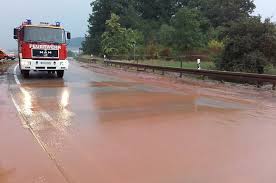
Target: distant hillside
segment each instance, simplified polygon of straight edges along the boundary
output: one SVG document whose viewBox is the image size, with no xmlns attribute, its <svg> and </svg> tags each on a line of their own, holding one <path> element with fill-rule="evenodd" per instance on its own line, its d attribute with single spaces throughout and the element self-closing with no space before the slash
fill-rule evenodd
<svg viewBox="0 0 276 183">
<path fill-rule="evenodd" d="M 68 44 L 69 49 L 77 49 L 81 48 L 81 43 L 86 39 L 83 37 L 78 37 L 76 38 L 72 38 L 69 42 L 69 46 Z"/>
</svg>

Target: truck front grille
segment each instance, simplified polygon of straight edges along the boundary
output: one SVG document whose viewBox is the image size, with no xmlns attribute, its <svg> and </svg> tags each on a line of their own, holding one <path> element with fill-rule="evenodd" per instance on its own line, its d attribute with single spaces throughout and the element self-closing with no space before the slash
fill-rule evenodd
<svg viewBox="0 0 276 183">
<path fill-rule="evenodd" d="M 33 58 L 53 58 L 51 59 L 59 58 L 59 51 L 57 50 L 47 50 L 37 49 L 33 49 L 32 52 Z"/>
<path fill-rule="evenodd" d="M 42 69 L 41 70 L 43 69 L 44 71 L 45 67 L 36 67 L 37 71 L 38 70 Z"/>
</svg>

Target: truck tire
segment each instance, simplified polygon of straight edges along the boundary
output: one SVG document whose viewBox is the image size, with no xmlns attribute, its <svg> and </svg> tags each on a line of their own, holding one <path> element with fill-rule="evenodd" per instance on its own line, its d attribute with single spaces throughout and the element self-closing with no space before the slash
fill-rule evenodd
<svg viewBox="0 0 276 183">
<path fill-rule="evenodd" d="M 57 74 L 58 78 L 63 78 L 64 74 L 64 71 L 62 70 L 58 71 L 57 70 Z"/>
<path fill-rule="evenodd" d="M 29 78 L 29 71 L 27 70 L 21 70 L 21 74 L 22 74 L 24 78 Z"/>
</svg>

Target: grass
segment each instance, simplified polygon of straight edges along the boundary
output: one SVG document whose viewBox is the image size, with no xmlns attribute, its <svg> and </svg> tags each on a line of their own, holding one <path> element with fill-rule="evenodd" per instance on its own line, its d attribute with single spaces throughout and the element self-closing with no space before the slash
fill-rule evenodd
<svg viewBox="0 0 276 183">
<path fill-rule="evenodd" d="M 141 64 L 152 65 L 168 67 L 181 68 L 181 62 L 179 61 L 173 61 L 155 60 L 147 60 L 143 61 L 137 61 Z M 182 68 L 193 69 L 197 69 L 197 63 L 195 60 L 194 62 L 190 61 L 183 61 L 182 64 Z M 201 68 L 204 69 L 208 70 L 215 69 L 214 63 L 212 62 L 201 62 Z"/>
<path fill-rule="evenodd" d="M 275 67 L 271 67 L 267 70 L 269 71 L 266 71 L 266 74 L 269 74 L 276 75 L 276 68 Z"/>
<path fill-rule="evenodd" d="M 138 63 L 140 64 L 151 65 L 160 66 L 169 67 L 180 68 L 181 66 L 181 62 L 179 61 L 174 61 L 156 60 L 139 60 Z M 197 69 L 197 65 L 196 61 L 183 61 L 183 63 L 182 68 L 193 69 Z M 215 66 L 213 62 L 201 62 L 201 68 L 206 70 L 215 69 Z M 91 59 L 91 56 L 89 55 L 82 55 L 81 57 L 83 62 L 86 60 Z M 134 61 L 120 60 L 123 62 L 131 62 L 135 63 L 138 61 Z"/>
<path fill-rule="evenodd" d="M 81 58 L 86 59 L 91 59 L 91 56 L 89 55 L 81 55 Z"/>
</svg>

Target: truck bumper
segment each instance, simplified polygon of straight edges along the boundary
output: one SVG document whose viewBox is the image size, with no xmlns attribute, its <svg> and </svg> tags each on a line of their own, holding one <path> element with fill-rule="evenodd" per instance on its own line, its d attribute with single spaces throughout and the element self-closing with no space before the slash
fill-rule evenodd
<svg viewBox="0 0 276 183">
<path fill-rule="evenodd" d="M 25 59 L 21 59 L 20 64 L 21 71 L 22 70 L 29 70 L 46 71 L 64 70 L 68 70 L 69 66 L 69 64 L 68 60 L 39 60 Z"/>
</svg>

